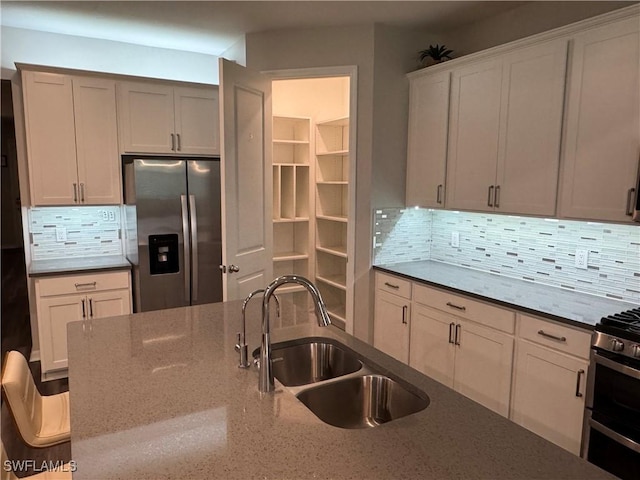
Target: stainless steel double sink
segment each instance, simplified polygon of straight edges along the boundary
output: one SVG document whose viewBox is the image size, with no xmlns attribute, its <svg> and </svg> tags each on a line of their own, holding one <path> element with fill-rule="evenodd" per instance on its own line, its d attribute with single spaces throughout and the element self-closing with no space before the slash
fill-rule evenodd
<svg viewBox="0 0 640 480">
<path fill-rule="evenodd" d="M 377 372 L 366 360 L 349 348 L 334 339 L 313 337 L 300 339 L 272 345 L 272 366 L 275 378 L 294 394 L 297 398 L 323 422 L 337 427 L 351 429 L 373 427 L 413 414 L 425 409 L 429 404 L 429 397 L 423 392 L 409 384 Z"/>
</svg>

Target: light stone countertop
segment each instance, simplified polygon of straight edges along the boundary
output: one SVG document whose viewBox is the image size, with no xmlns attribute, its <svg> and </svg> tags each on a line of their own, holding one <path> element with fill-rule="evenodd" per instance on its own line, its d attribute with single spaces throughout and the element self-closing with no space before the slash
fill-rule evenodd
<svg viewBox="0 0 640 480">
<path fill-rule="evenodd" d="M 605 316 L 621 312 L 639 306 L 626 302 L 572 291 L 559 288 L 507 277 L 434 261 L 419 261 L 385 265 L 379 265 L 372 267 L 380 271 L 397 275 L 436 287 L 442 287 L 450 291 L 489 301 L 535 315 L 541 316 L 579 327 L 591 329 Z"/>
<path fill-rule="evenodd" d="M 48 276 L 78 273 L 86 273 L 89 271 L 102 271 L 124 269 L 130 269 L 131 265 L 125 256 L 117 255 L 110 255 L 106 256 L 92 256 L 45 260 L 35 260 L 30 263 L 27 274 L 31 277 Z"/>
<path fill-rule="evenodd" d="M 278 328 L 273 333 L 273 342 L 308 336 L 323 336 L 337 339 L 369 360 L 374 369 L 409 382 L 429 395 L 431 404 L 423 411 L 374 428 L 349 430 L 326 425 L 276 381 L 277 391 L 263 396 L 257 391 L 258 375 L 254 367 L 248 370 L 237 368 L 238 354 L 233 350 L 241 316 L 241 301 L 143 313 L 68 324 L 68 336 L 72 458 L 78 467 L 73 480 L 126 479 L 389 479 L 614 479 L 611 475 L 571 454 L 335 328 L 304 324 Z M 248 308 L 248 342 L 252 351 L 259 343 L 259 301 Z M 291 308 L 283 308 L 283 325 L 293 323 Z"/>
</svg>

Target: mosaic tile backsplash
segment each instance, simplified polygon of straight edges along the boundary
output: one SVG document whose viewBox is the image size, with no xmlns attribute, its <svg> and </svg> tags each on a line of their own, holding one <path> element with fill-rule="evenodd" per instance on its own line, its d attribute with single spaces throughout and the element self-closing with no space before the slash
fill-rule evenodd
<svg viewBox="0 0 640 480">
<path fill-rule="evenodd" d="M 640 226 L 623 225 L 449 211 L 440 211 L 424 209 L 382 209 L 375 212 L 374 264 L 390 264 L 416 260 L 432 260 L 571 290 L 640 303 Z M 588 269 L 580 269 L 575 266 L 576 249 L 588 250 Z M 459 235 L 459 247 L 452 247 L 452 233 Z"/>
<path fill-rule="evenodd" d="M 29 210 L 29 229 L 31 240 L 31 252 L 33 260 L 55 259 L 72 257 L 89 256 L 122 255 L 120 206 L 83 206 L 81 207 L 34 207 Z"/>
</svg>

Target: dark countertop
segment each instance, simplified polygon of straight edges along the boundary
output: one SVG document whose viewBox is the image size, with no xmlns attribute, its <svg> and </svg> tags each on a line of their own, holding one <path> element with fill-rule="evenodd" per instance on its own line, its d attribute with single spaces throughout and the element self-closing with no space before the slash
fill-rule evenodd
<svg viewBox="0 0 640 480">
<path fill-rule="evenodd" d="M 56 275 L 80 273 L 86 273 L 89 271 L 100 271 L 126 269 L 130 269 L 131 265 L 126 257 L 117 255 L 111 256 L 95 256 L 45 260 L 33 260 L 29 266 L 28 274 L 31 277 L 55 276 Z"/>
<path fill-rule="evenodd" d="M 471 296 L 478 299 L 491 301 L 503 306 L 577 326 L 590 329 L 604 316 L 620 312 L 638 306 L 633 304 L 512 278 L 433 261 L 420 261 L 386 265 L 379 265 L 372 267 L 380 271 L 396 275 L 437 287 L 442 287 L 453 292 Z"/>
<path fill-rule="evenodd" d="M 425 410 L 375 428 L 348 430 L 326 425 L 276 381 L 277 392 L 263 395 L 257 391 L 258 375 L 254 367 L 248 370 L 237 368 L 238 354 L 233 350 L 241 316 L 241 302 L 236 301 L 93 320 L 88 326 L 76 321 L 68 326 L 69 371 L 72 457 L 78 467 L 73 480 L 126 479 L 370 479 L 614 479 L 611 475 L 543 439 L 336 328 L 304 324 L 274 329 L 273 342 L 308 336 L 334 337 L 367 359 L 378 370 L 411 383 L 429 395 L 431 403 Z M 250 351 L 259 344 L 259 301 L 249 305 L 247 330 Z M 282 324 L 292 324 L 291 311 L 283 306 Z"/>
</svg>

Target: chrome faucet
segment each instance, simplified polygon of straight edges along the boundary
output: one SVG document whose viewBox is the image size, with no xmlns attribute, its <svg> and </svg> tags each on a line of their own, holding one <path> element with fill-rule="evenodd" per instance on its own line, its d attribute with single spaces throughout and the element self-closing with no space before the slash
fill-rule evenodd
<svg viewBox="0 0 640 480">
<path fill-rule="evenodd" d="M 242 306 L 242 331 L 237 334 L 238 341 L 234 349 L 240 353 L 240 358 L 238 366 L 240 368 L 247 368 L 251 365 L 248 359 L 248 347 L 246 343 L 246 308 L 250 300 L 259 293 L 264 292 L 264 289 L 257 289 L 249 294 L 244 300 Z M 274 298 L 276 302 L 276 313 L 279 318 L 280 316 L 280 302 L 278 297 L 274 294 Z"/>
<path fill-rule="evenodd" d="M 319 291 L 313 283 L 304 277 L 295 275 L 285 275 L 277 278 L 270 283 L 266 288 L 264 292 L 262 310 L 262 341 L 260 355 L 259 392 L 270 392 L 275 390 L 273 372 L 271 362 L 271 349 L 270 336 L 269 313 L 269 302 L 276 289 L 282 285 L 292 283 L 300 285 L 306 288 L 314 301 L 317 320 L 319 326 L 327 326 L 331 324 L 330 318 L 323 300 Z"/>
</svg>

